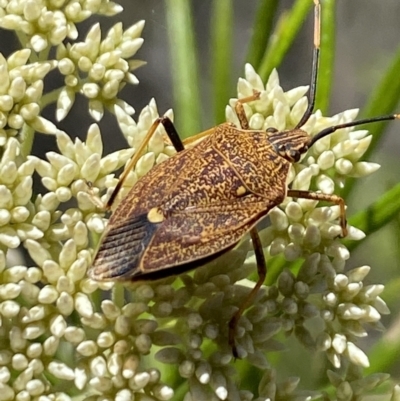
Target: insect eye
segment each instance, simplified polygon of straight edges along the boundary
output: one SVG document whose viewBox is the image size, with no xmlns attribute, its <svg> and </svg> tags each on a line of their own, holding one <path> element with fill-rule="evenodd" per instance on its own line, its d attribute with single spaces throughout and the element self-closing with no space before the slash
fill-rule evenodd
<svg viewBox="0 0 400 401">
<path fill-rule="evenodd" d="M 277 129 L 273 127 L 270 127 L 266 129 L 266 132 L 270 133 L 274 133 L 278 132 L 278 129 Z"/>
<path fill-rule="evenodd" d="M 294 162 L 298 162 L 300 160 L 301 154 L 301 153 L 296 150 L 291 150 L 290 152 L 290 156 Z"/>
<path fill-rule="evenodd" d="M 277 152 L 281 154 L 286 154 L 287 151 L 286 146 L 287 145 L 281 144 L 283 145 L 279 145 L 277 148 Z"/>
</svg>

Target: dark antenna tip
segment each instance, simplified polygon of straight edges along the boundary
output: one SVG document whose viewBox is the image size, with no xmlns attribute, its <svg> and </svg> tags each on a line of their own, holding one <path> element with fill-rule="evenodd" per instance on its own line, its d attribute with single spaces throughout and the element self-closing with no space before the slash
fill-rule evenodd
<svg viewBox="0 0 400 401">
<path fill-rule="evenodd" d="M 372 123 L 397 119 L 400 119 L 400 114 L 394 114 L 390 115 L 387 115 L 370 118 L 362 119 L 354 121 L 347 123 L 340 124 L 329 127 L 321 131 L 312 137 L 308 146 L 309 147 L 313 146 L 317 141 L 330 134 L 340 129 L 358 126 L 360 125 Z"/>
</svg>

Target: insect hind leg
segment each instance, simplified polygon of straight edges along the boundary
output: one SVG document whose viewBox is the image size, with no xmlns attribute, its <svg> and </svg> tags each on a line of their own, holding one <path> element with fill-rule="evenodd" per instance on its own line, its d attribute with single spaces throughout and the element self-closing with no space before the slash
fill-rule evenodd
<svg viewBox="0 0 400 401">
<path fill-rule="evenodd" d="M 239 356 L 235 341 L 235 334 L 237 327 L 239 321 L 244 312 L 247 308 L 254 300 L 260 288 L 264 282 L 266 277 L 267 272 L 267 268 L 261 241 L 258 232 L 256 228 L 250 229 L 250 235 L 251 237 L 256 259 L 258 276 L 258 280 L 253 288 L 249 293 L 238 309 L 232 317 L 229 322 L 229 329 L 228 338 L 232 351 L 234 357 L 238 358 Z"/>
</svg>

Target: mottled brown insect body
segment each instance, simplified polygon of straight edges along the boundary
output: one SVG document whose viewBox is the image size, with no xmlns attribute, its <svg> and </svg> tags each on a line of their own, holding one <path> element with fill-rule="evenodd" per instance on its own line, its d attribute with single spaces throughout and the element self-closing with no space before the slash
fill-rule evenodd
<svg viewBox="0 0 400 401">
<path fill-rule="evenodd" d="M 223 124 L 215 128 L 214 132 L 197 145 L 182 152 L 156 166 L 132 188 L 128 195 L 111 216 L 102 244 L 97 254 L 92 271 L 97 279 L 144 279 L 160 277 L 171 274 L 170 267 L 182 271 L 195 267 L 231 248 L 274 206 L 282 202 L 286 194 L 286 180 L 291 163 L 277 152 L 281 142 L 280 137 L 274 132 L 242 130 L 231 124 Z M 308 143 L 311 138 L 301 130 L 282 133 L 283 137 L 292 136 L 303 146 L 299 139 Z M 149 214 L 157 210 L 156 219 Z"/>
<path fill-rule="evenodd" d="M 377 121 L 396 119 L 399 115 L 383 116 L 336 125 L 325 129 L 311 138 L 302 128 L 308 120 L 314 108 L 318 70 L 320 26 L 320 6 L 318 0 L 314 0 L 315 27 L 313 65 L 308 106 L 303 116 L 293 130 L 281 131 L 269 127 L 266 131 L 251 130 L 242 104 L 259 100 L 260 92 L 238 100 L 235 109 L 241 128 L 227 122 L 198 135 L 194 139 L 204 138 L 198 144 L 186 149 L 170 120 L 164 116 L 154 122 L 141 146 L 125 170 L 107 205 L 109 210 L 130 169 L 134 166 L 152 135 L 161 122 L 178 153 L 166 161 L 158 165 L 139 180 L 112 214 L 89 274 L 94 280 L 136 280 L 155 279 L 180 273 L 206 263 L 235 246 L 246 233 L 250 232 L 255 254 L 259 279 L 244 301 L 229 322 L 229 340 L 234 356 L 238 355 L 234 337 L 238 321 L 256 295 L 266 276 L 266 266 L 261 243 L 255 225 L 274 207 L 282 203 L 285 196 L 331 202 L 340 206 L 340 223 L 344 237 L 347 233 L 344 200 L 338 196 L 287 188 L 287 179 L 290 167 L 318 140 L 340 129 Z"/>
</svg>

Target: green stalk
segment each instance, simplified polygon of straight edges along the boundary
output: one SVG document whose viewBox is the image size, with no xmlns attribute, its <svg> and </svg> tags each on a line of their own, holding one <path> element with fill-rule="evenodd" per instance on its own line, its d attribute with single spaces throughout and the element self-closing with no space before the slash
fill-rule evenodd
<svg viewBox="0 0 400 401">
<path fill-rule="evenodd" d="M 400 47 L 393 58 L 389 67 L 383 75 L 383 77 L 371 95 L 367 104 L 361 114 L 360 118 L 365 118 L 388 114 L 395 112 L 400 99 L 400 82 L 399 78 L 400 64 Z M 368 149 L 363 156 L 363 160 L 368 160 L 369 157 L 379 144 L 383 137 L 385 129 L 389 121 L 370 124 L 363 126 L 361 126 L 357 129 L 368 129 L 373 133 L 371 143 Z M 346 199 L 351 192 L 355 183 L 355 179 L 350 179 L 346 181 L 346 185 L 341 192 L 341 195 Z M 396 121 L 395 124 L 400 122 Z"/>
<path fill-rule="evenodd" d="M 324 115 L 328 112 L 331 93 L 333 82 L 333 73 L 335 49 L 335 14 L 336 0 L 325 0 L 323 4 L 323 8 L 321 12 L 321 47 L 319 67 L 315 110 L 321 110 Z"/>
<path fill-rule="evenodd" d="M 377 231 L 395 218 L 400 211 L 400 184 L 398 184 L 388 191 L 370 206 L 366 209 L 356 214 L 349 219 L 349 224 L 358 228 L 364 232 L 368 236 Z M 360 244 L 360 241 L 345 241 L 345 244 L 349 250 L 352 250 Z"/>
<path fill-rule="evenodd" d="M 279 66 L 288 50 L 293 42 L 313 3 L 309 0 L 297 0 L 291 9 L 282 16 L 271 39 L 268 47 L 262 59 L 259 69 L 259 74 L 264 82 L 267 80 L 272 70 Z"/>
<path fill-rule="evenodd" d="M 277 0 L 260 0 L 254 24 L 253 25 L 253 32 L 249 47 L 248 53 L 246 59 L 256 70 L 258 70 L 272 32 L 274 19 L 279 1 Z"/>
<path fill-rule="evenodd" d="M 166 12 L 167 26 L 170 46 L 175 106 L 176 118 L 181 137 L 184 138 L 199 132 L 201 129 L 201 120 L 200 99 L 198 71 L 197 51 L 194 38 L 193 27 L 190 4 L 187 0 L 166 0 Z"/>
<path fill-rule="evenodd" d="M 233 7 L 232 0 L 214 0 L 212 6 L 211 36 L 212 40 L 212 65 L 213 87 L 214 113 L 215 123 L 218 124 L 225 121 L 225 107 L 230 96 L 231 82 L 231 71 L 230 67 L 232 58 L 233 18 Z"/>
</svg>

